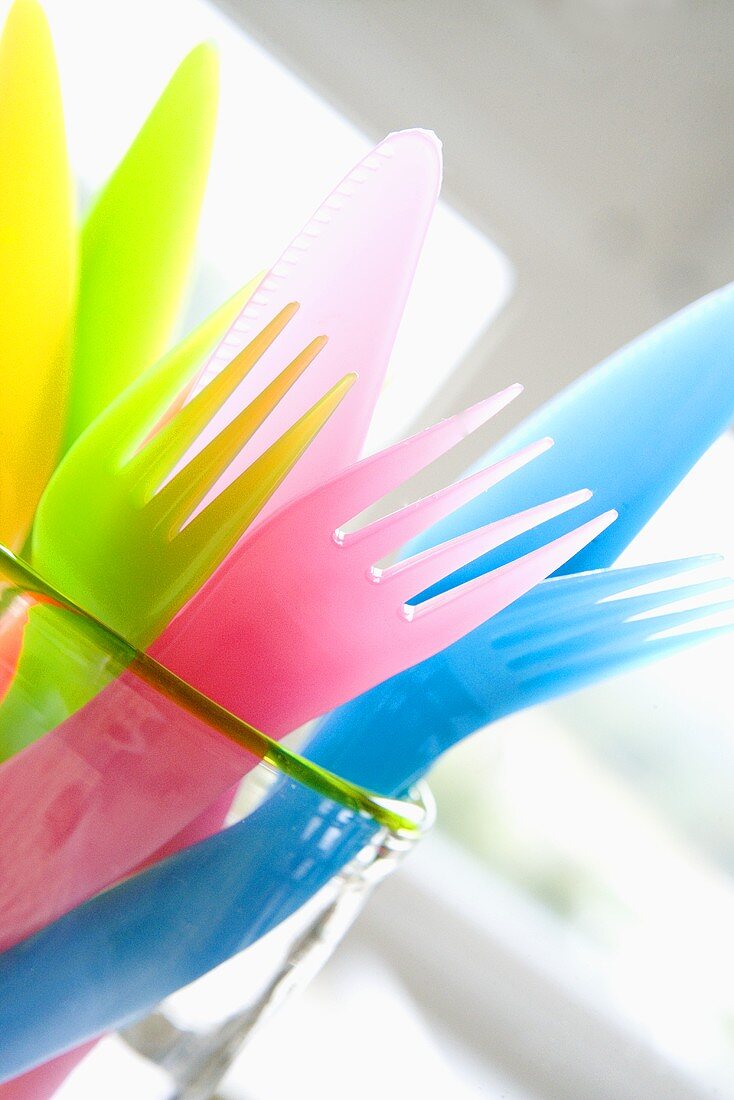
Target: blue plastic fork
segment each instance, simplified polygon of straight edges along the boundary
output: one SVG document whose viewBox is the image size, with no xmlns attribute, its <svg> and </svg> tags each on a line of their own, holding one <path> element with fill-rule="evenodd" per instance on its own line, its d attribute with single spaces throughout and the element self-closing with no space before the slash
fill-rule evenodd
<svg viewBox="0 0 734 1100">
<path fill-rule="evenodd" d="M 11 1074 L 132 1016 L 258 938 L 292 912 L 364 844 L 372 831 L 370 824 L 341 811 L 320 814 L 316 797 L 283 786 L 250 818 L 86 903 L 0 958 L 0 1032 L 4 1039 L 0 1073 Z M 513 479 L 508 489 L 507 512 L 583 482 L 595 489 L 595 506 L 619 508 L 619 521 L 565 568 L 599 568 L 612 562 L 731 419 L 734 408 L 734 285 L 705 297 L 623 349 L 558 396 L 507 438 L 490 456 L 492 461 L 551 430 L 557 447 Z M 484 626 L 432 660 L 341 708 L 323 725 L 308 754 L 365 783 L 393 759 L 399 780 L 383 789 L 401 790 L 426 764 L 431 751 L 409 759 L 397 754 L 399 721 L 409 698 L 415 730 L 439 719 L 453 728 L 456 740 L 486 723 L 488 691 L 496 665 L 473 664 L 475 651 L 486 652 L 496 629 L 513 638 L 512 615 L 524 613 L 529 643 L 515 653 L 516 670 L 531 659 L 535 602 L 575 591 L 574 616 L 597 601 L 601 586 L 618 592 L 621 574 L 607 574 L 549 582 L 495 619 L 490 634 Z M 596 648 L 584 653 L 583 629 L 563 642 L 563 626 L 553 636 L 558 664 L 532 675 L 506 677 L 489 696 L 495 717 L 579 687 L 642 659 L 669 652 L 715 633 L 705 630 L 659 639 L 605 611 L 606 621 L 595 620 Z M 482 497 L 430 531 L 419 545 L 431 545 L 485 522 Z M 480 573 L 501 562 L 496 551 L 448 580 L 447 585 Z M 389 750 L 380 761 L 374 729 L 384 729 Z M 100 963 L 110 942 L 117 946 L 108 967 Z M 69 1008 L 61 1015 L 51 1010 L 59 996 Z M 498 489 L 491 492 L 492 513 L 497 515 Z M 523 550 L 535 548 L 532 536 L 523 536 Z M 516 557 L 518 539 L 506 551 Z M 457 696 L 447 710 L 452 684 Z M 278 829 L 288 842 L 277 846 Z M 433 757 L 442 750 L 438 733 Z M 364 726 L 378 715 L 378 727 Z M 340 815 L 336 834 L 331 816 Z M 187 915 L 197 912 L 195 928 Z"/>
<path fill-rule="evenodd" d="M 111 1027 L 119 1026 L 255 941 L 302 905 L 369 841 L 375 824 L 285 779 L 249 818 L 167 859 L 80 906 L 0 956 L 0 1078 L 16 1074 Z M 708 558 L 551 579 L 442 653 L 353 701 L 324 722 L 310 746 L 309 757 L 398 795 L 442 753 L 478 727 L 509 712 L 560 695 L 633 664 L 669 653 L 727 629 L 715 626 L 658 636 L 734 605 L 734 598 L 679 612 L 661 610 L 671 603 L 700 596 L 730 583 L 717 579 L 619 599 L 620 593 L 710 563 Z"/>
</svg>

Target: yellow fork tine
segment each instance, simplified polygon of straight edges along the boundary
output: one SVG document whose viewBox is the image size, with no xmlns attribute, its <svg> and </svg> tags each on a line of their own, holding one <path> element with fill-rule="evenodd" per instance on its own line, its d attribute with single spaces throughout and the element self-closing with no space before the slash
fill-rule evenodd
<svg viewBox="0 0 734 1100">
<path fill-rule="evenodd" d="M 313 341 L 247 406 L 172 479 L 146 503 L 146 507 L 151 509 L 156 522 L 166 521 L 171 524 L 171 537 L 211 489 L 219 477 L 327 343 L 327 338 L 322 336 Z"/>
<path fill-rule="evenodd" d="M 194 584 L 229 552 L 334 412 L 356 380 L 357 374 L 351 373 L 341 379 L 247 469 L 175 537 L 172 546 L 190 567 L 194 578 Z"/>
</svg>

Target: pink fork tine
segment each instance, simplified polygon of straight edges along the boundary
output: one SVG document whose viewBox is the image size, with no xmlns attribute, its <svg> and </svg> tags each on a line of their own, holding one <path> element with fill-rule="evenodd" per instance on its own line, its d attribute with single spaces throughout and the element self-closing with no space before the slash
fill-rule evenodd
<svg viewBox="0 0 734 1100">
<path fill-rule="evenodd" d="M 486 468 L 365 526 L 352 533 L 337 532 L 337 541 L 348 549 L 358 554 L 367 564 L 373 564 L 386 554 L 398 548 L 452 512 L 501 481 L 550 448 L 554 442 L 549 438 L 544 438 L 520 450 L 514 454 Z"/>
<path fill-rule="evenodd" d="M 396 589 L 403 600 L 418 594 L 475 558 L 497 547 L 515 537 L 589 500 L 593 494 L 588 490 L 581 490 L 488 524 L 483 527 L 429 549 L 375 574 L 375 581 Z"/>
<path fill-rule="evenodd" d="M 618 512 L 611 510 L 589 521 L 542 547 L 491 572 L 438 595 L 416 606 L 405 606 L 404 613 L 409 620 L 430 633 L 432 639 L 440 630 L 442 639 L 441 647 L 445 647 L 483 623 L 558 568 L 572 556 L 583 548 L 614 522 Z"/>
<path fill-rule="evenodd" d="M 400 487 L 410 478 L 461 441 L 503 409 L 523 391 L 521 384 L 515 384 L 405 440 L 399 442 L 361 461 L 324 483 L 318 492 L 318 505 L 325 522 L 337 527 L 349 521 L 389 492 Z M 345 498 L 348 498 L 348 514 L 344 516 Z"/>
</svg>

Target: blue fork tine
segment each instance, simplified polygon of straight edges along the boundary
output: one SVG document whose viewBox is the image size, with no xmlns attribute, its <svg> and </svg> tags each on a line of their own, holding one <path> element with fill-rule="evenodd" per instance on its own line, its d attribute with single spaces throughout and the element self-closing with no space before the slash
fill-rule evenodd
<svg viewBox="0 0 734 1100">
<path fill-rule="evenodd" d="M 614 627 L 627 623 L 634 616 L 657 610 L 668 605 L 708 594 L 732 585 L 731 578 L 721 577 L 668 590 L 603 600 L 599 602 L 581 606 L 568 605 L 564 610 L 541 610 L 529 637 L 527 623 L 520 625 L 514 619 L 508 632 L 497 635 L 493 642 L 495 649 L 516 648 L 521 655 L 531 654 L 546 644 L 550 644 L 555 639 L 566 645 L 573 637 L 586 638 L 596 630 L 603 630 L 610 634 Z M 700 609 L 696 607 L 696 612 L 700 617 Z"/>
<path fill-rule="evenodd" d="M 577 690 L 630 667 L 669 656 L 703 642 L 730 635 L 734 630 L 734 623 L 726 623 L 658 638 L 654 629 L 635 630 L 586 653 L 581 652 L 566 661 L 564 671 L 567 690 Z M 524 679 L 528 690 L 541 700 L 555 697 L 557 693 L 554 686 L 558 673 L 550 661 L 534 670 L 526 669 Z M 691 618 L 690 612 L 682 612 L 670 617 L 669 627 L 683 625 L 686 617 Z M 699 610 L 697 622 L 704 617 Z M 727 601 L 727 607 L 734 606 L 733 601 Z M 663 624 L 658 624 L 659 629 L 664 629 Z M 650 619 L 649 626 L 656 622 Z"/>
<path fill-rule="evenodd" d="M 688 558 L 621 568 L 605 568 L 569 575 L 555 575 L 534 588 L 504 612 L 501 620 L 497 620 L 499 638 L 503 635 L 505 624 L 512 623 L 512 629 L 526 631 L 545 619 L 553 620 L 559 614 L 565 614 L 565 609 L 586 609 L 596 602 L 692 571 L 706 568 L 720 563 L 724 560 L 720 554 L 707 554 Z"/>
</svg>

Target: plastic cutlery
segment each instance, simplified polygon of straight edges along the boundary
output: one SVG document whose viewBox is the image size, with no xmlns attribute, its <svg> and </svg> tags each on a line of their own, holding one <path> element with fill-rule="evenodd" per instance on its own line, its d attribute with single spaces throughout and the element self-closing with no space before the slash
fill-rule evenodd
<svg viewBox="0 0 734 1100">
<path fill-rule="evenodd" d="M 111 408 L 78 443 L 55 475 L 39 506 L 33 538 L 33 564 L 48 581 L 140 647 L 149 644 L 233 547 L 339 404 L 357 376 L 343 376 L 204 509 L 198 507 L 210 487 L 250 438 L 264 426 L 283 398 L 327 344 L 326 336 L 313 337 L 292 359 L 282 358 L 280 372 L 189 462 L 173 475 L 181 457 L 298 312 L 298 303 L 291 303 L 261 330 L 230 364 L 158 430 L 157 422 L 170 408 L 186 381 L 179 355 L 170 356 Z M 84 517 L 84 524 L 69 525 L 70 515 Z"/>
<path fill-rule="evenodd" d="M 356 165 L 319 208 L 261 283 L 257 293 L 219 344 L 204 373 L 209 378 L 215 377 L 240 349 L 259 321 L 264 325 L 295 300 L 302 302 L 301 310 L 283 338 L 279 354 L 264 354 L 258 368 L 222 408 L 209 432 L 202 430 L 197 448 L 212 440 L 279 372 L 286 357 L 297 356 L 318 332 L 330 332 L 329 344 L 319 357 L 314 386 L 305 378 L 275 426 L 271 416 L 236 465 L 230 464 L 226 479 L 220 478 L 202 505 L 210 504 L 231 479 L 253 462 L 308 406 L 311 394 L 321 393 L 343 376 L 343 363 L 354 364 L 360 370 L 359 396 L 344 409 L 337 436 L 320 437 L 318 452 L 303 470 L 304 455 L 295 471 L 294 495 L 341 468 L 358 455 L 385 370 L 440 185 L 441 175 L 440 145 L 433 134 L 414 130 L 391 135 Z M 95 591 L 80 593 L 52 570 L 48 576 L 111 624 L 118 623 L 105 606 L 94 603 Z M 92 583 L 99 599 L 107 590 L 96 585 L 102 567 L 111 578 L 125 540 L 117 546 L 111 539 L 109 560 L 92 562 Z M 14 751 L 32 737 L 31 731 L 14 733 L 6 731 L 6 753 Z M 36 555 L 33 563 L 43 572 L 47 564 Z M 146 639 L 129 632 L 132 639 L 144 645 Z"/>
<path fill-rule="evenodd" d="M 341 376 L 343 363 L 357 365 L 361 375 L 359 400 L 350 404 L 337 437 L 319 441 L 319 456 L 298 483 L 299 489 L 317 482 L 358 453 L 382 379 L 423 240 L 439 190 L 441 170 L 440 147 L 434 136 L 421 131 L 410 131 L 392 136 L 365 158 L 346 177 L 313 216 L 263 282 L 254 305 L 263 321 L 289 302 L 294 289 L 303 290 L 301 311 L 287 336 L 295 353 L 319 331 L 330 331 L 330 341 L 318 360 L 319 386 Z M 90 892 L 99 887 L 98 871 L 106 882 L 113 881 L 171 835 L 167 825 L 159 839 L 143 849 L 100 856 L 99 866 L 92 866 Z M 44 754 L 55 760 L 62 786 L 66 753 L 64 737 L 27 748 L 22 761 L 9 761 L 8 768 L 34 768 Z M 210 376 L 235 354 L 255 320 L 248 306 L 236 331 L 221 343 Z M 252 378 L 256 392 L 275 372 L 277 359 L 265 357 Z M 205 809 L 216 794 L 227 789 L 220 785 L 207 798 L 208 782 L 201 782 L 194 813 Z M 265 424 L 255 440 L 259 453 L 277 433 Z M 240 407 L 250 393 L 241 386 L 235 396 L 235 409 Z M 189 813 L 172 818 L 174 830 L 190 822 Z M 234 414 L 228 406 L 220 421 L 226 425 Z M 132 792 L 124 783 L 118 798 L 120 802 Z M 309 398 L 300 385 L 299 409 Z M 163 752 L 152 756 L 153 763 L 163 760 Z M 227 564 L 240 558 L 237 548 Z M 230 772 L 228 786 L 238 778 Z M 367 301 L 374 312 L 364 309 Z"/>
<path fill-rule="evenodd" d="M 603 502 L 619 504 L 621 517 L 611 529 L 589 544 L 581 556 L 563 568 L 597 567 L 610 563 L 637 532 L 699 456 L 724 428 L 734 411 L 734 372 L 730 350 L 734 333 L 734 285 L 707 296 L 620 350 L 532 417 L 489 454 L 496 460 L 551 427 L 559 442 L 553 450 L 492 495 L 492 506 L 505 493 L 505 507 L 518 500 L 528 503 L 535 493 L 570 489 L 580 472 L 592 471 L 590 480 Z M 361 720 L 368 718 L 375 707 L 388 725 L 394 707 L 399 715 L 404 699 L 401 682 L 414 693 L 411 697 L 417 707 L 424 705 L 423 674 L 429 675 L 428 665 L 397 679 L 400 689 L 395 700 L 389 684 L 350 704 L 331 722 L 334 745 L 337 740 L 336 730 L 344 723 L 342 767 L 349 768 L 351 741 Z M 486 519 L 487 498 L 479 497 L 430 528 L 408 548 L 407 553 L 418 551 L 460 534 Z M 531 532 L 471 562 L 423 594 L 430 596 L 503 563 L 505 555 L 533 547 L 536 536 Z M 627 630 L 619 642 L 595 654 L 598 677 L 638 655 L 633 631 Z M 455 646 L 433 661 L 430 671 L 432 697 L 448 702 L 457 682 L 449 664 L 455 656 Z M 526 682 L 519 681 L 517 697 L 507 697 L 508 710 L 522 705 Z M 481 705 L 474 712 L 477 725 L 488 720 Z M 438 669 L 445 670 L 448 701 L 442 689 Z M 667 649 L 663 644 L 646 646 L 649 654 Z M 547 525 L 556 533 L 563 528 L 561 519 Z M 474 660 L 469 642 L 459 651 Z M 593 658 L 590 654 L 586 674 L 593 679 Z M 582 683 L 582 661 L 578 657 L 576 675 Z M 569 669 L 568 680 L 558 679 L 570 689 L 574 682 Z M 476 668 L 498 668 L 476 661 Z M 653 441 L 641 447 L 640 440 Z"/>
<path fill-rule="evenodd" d="M 229 480 L 251 464 L 308 406 L 309 394 L 322 393 L 342 376 L 344 362 L 360 369 L 359 396 L 344 411 L 337 437 L 321 437 L 314 461 L 302 471 L 304 455 L 293 473 L 299 475 L 294 490 L 306 488 L 349 463 L 359 452 L 387 364 L 420 250 L 437 198 L 441 176 L 440 146 L 435 136 L 419 130 L 392 135 L 358 163 L 319 208 L 260 285 L 257 293 L 217 348 L 205 374 L 214 378 L 244 345 L 245 333 L 252 335 L 258 318 L 267 323 L 296 299 L 287 296 L 301 291 L 302 307 L 281 340 L 280 352 L 263 355 L 258 367 L 221 410 L 208 434 L 203 430 L 197 446 L 219 433 L 277 374 L 288 355 L 297 356 L 319 331 L 331 333 L 316 365 L 315 387 L 305 378 L 277 427 L 271 421 L 261 426 L 245 460 L 227 470 Z M 106 621 L 127 629 L 131 639 L 142 645 L 159 631 L 147 628 L 144 636 L 119 621 L 118 613 L 129 616 L 130 608 L 109 608 L 110 597 L 123 604 L 130 594 L 133 614 L 139 614 L 134 588 L 114 579 L 121 552 L 126 560 L 129 537 L 123 528 L 122 541 L 116 542 L 107 530 L 107 557 L 98 542 L 78 549 L 93 558 L 84 592 L 76 590 L 82 562 L 59 568 L 54 539 L 48 538 L 49 554 L 38 549 L 42 536 L 37 536 L 33 561 L 37 568 Z M 14 726 L 9 705 L 5 723 L 0 712 L 6 756 L 50 726 L 39 724 L 34 731 Z M 73 456 L 83 480 L 97 476 L 96 455 L 90 472 L 84 472 L 89 444 Z M 228 483 L 221 478 L 203 505 L 209 505 Z M 159 582 L 143 563 L 148 585 Z M 67 484 L 72 492 L 71 465 L 66 464 Z M 70 494 L 65 499 L 51 495 L 65 508 Z M 59 531 L 62 511 L 56 508 Z M 29 657 L 34 649 L 27 639 Z"/>
<path fill-rule="evenodd" d="M 556 577 L 545 582 L 497 616 L 417 668 L 410 669 L 344 705 L 321 721 L 306 750 L 309 757 L 375 789 L 393 791 L 399 778 L 407 785 L 424 775 L 437 756 L 463 738 L 506 715 L 571 692 L 636 664 L 653 660 L 719 634 L 724 626 L 691 627 L 734 607 L 734 583 L 728 578 L 715 578 L 691 584 L 672 584 L 673 578 L 685 570 L 699 569 L 721 559 L 704 557 L 671 562 Z M 666 586 L 644 594 L 631 591 L 663 580 Z M 724 599 L 701 604 L 701 598 L 721 590 Z M 695 607 L 667 610 L 677 603 L 696 599 Z M 685 633 L 667 633 L 687 626 Z"/>
<path fill-rule="evenodd" d="M 44 13 L 35 0 L 16 0 L 11 9 L 0 42 L 0 226 L 0 360 L 2 364 L 3 423 L 0 469 L 0 543 L 15 549 L 21 548 L 30 529 L 36 505 L 55 464 L 61 441 L 68 377 L 68 353 L 75 294 L 76 234 L 73 191 L 67 152 L 59 82 L 52 42 Z"/>
<path fill-rule="evenodd" d="M 260 938 L 312 896 L 370 839 L 376 825 L 289 781 L 283 781 L 250 817 L 138 874 L 74 910 L 0 957 L 0 1015 L 10 1052 L 0 1059 L 0 1072 L 9 1074 L 108 1028 L 119 1026 Z M 352 772 L 379 778 L 397 793 L 444 751 L 483 723 L 511 710 L 558 695 L 639 661 L 653 659 L 732 627 L 707 627 L 665 637 L 660 633 L 695 624 L 732 603 L 731 599 L 691 610 L 663 611 L 667 606 L 732 584 L 720 580 L 668 587 L 653 594 L 620 596 L 629 590 L 710 563 L 708 558 L 557 578 L 538 587 L 500 615 L 411 673 L 423 672 L 419 710 L 402 709 L 398 691 L 384 694 L 379 708 L 379 688 L 346 707 L 339 728 L 322 726 L 307 751 L 323 763 L 348 761 Z M 529 655 L 519 637 L 537 620 L 542 638 Z M 453 697 L 447 692 L 444 661 L 456 679 Z M 496 696 L 486 672 L 499 670 L 500 680 Z M 462 647 L 481 661 L 474 674 Z M 494 643 L 505 657 L 486 656 Z M 416 704 L 415 684 L 407 693 L 411 706 Z"/>
<path fill-rule="evenodd" d="M 8 551 L 0 550 L 0 576 L 4 613 L 40 600 L 49 609 L 49 627 L 55 631 L 57 643 L 90 667 L 90 676 L 109 665 L 124 684 L 124 691 L 117 692 L 114 711 L 95 714 L 87 734 L 93 743 L 100 717 L 117 740 L 119 753 L 134 748 L 138 729 L 170 724 L 176 727 L 184 758 L 188 741 L 210 741 L 210 751 L 237 746 L 240 757 L 244 751 L 253 764 L 261 761 L 296 782 L 307 782 L 326 799 L 337 799 L 340 804 L 366 814 L 390 828 L 413 831 L 419 819 L 413 807 L 393 800 L 378 798 L 316 768 L 207 700 L 144 654 L 69 603 Z M 1 1089 L 2 1095 L 48 1096 L 55 1074 L 70 1067 L 71 1056 Z M 26 804 L 20 790 L 8 809 L 21 836 L 24 820 L 41 811 L 55 818 L 56 828 L 63 828 L 64 805 L 49 799 L 43 806 Z M 83 787 L 83 759 L 79 757 L 79 778 Z M 165 801 L 168 792 L 161 788 L 157 796 Z M 133 818 L 127 827 L 136 828 Z"/>
<path fill-rule="evenodd" d="M 492 495 L 492 509 L 497 501 L 505 511 L 528 506 L 541 497 L 568 491 L 587 479 L 604 507 L 620 507 L 622 519 L 587 548 L 579 560 L 563 568 L 566 572 L 609 566 L 705 449 L 720 434 L 734 412 L 734 358 L 729 350 L 734 339 L 734 284 L 700 300 L 613 355 L 531 417 L 488 454 L 486 461 L 496 461 L 548 432 L 558 440 L 554 450 Z M 557 536 L 568 528 L 567 521 L 559 516 L 541 534 L 531 531 L 477 558 L 421 595 L 424 599 L 496 567 L 517 555 L 537 547 L 546 530 Z M 481 496 L 427 529 L 405 552 L 411 554 L 465 533 L 487 521 L 488 498 Z M 215 813 L 194 836 L 203 836 L 218 823 Z"/>
<path fill-rule="evenodd" d="M 720 434 L 734 412 L 734 366 L 730 350 L 734 336 L 734 284 L 695 303 L 611 356 L 535 414 L 490 452 L 486 461 L 495 461 L 549 432 L 559 441 L 551 452 L 492 495 L 492 508 L 498 501 L 505 510 L 529 506 L 540 497 L 568 491 L 587 477 L 603 507 L 621 507 L 621 519 L 601 538 L 593 541 L 578 560 L 564 567 L 565 571 L 609 566 L 705 449 Z M 531 531 L 473 560 L 422 594 L 423 599 L 473 578 L 538 545 L 539 533 Z M 488 499 L 481 496 L 427 529 L 404 552 L 412 554 L 472 530 L 486 521 Z M 557 535 L 567 529 L 567 521 L 560 517 L 543 529 Z M 202 836 L 218 822 L 215 813 L 193 836 Z"/>
<path fill-rule="evenodd" d="M 553 424 L 556 445 L 548 455 L 519 473 L 510 486 L 513 500 L 527 500 L 533 492 L 564 490 L 580 470 L 589 470 L 598 499 L 618 503 L 621 518 L 561 571 L 580 564 L 598 568 L 610 562 L 623 549 L 703 451 L 723 429 L 734 411 L 734 367 L 730 350 L 734 339 L 734 284 L 707 296 L 618 352 L 535 414 L 489 455 L 496 459 Z M 560 586 L 548 581 L 502 615 L 417 669 L 412 669 L 351 702 L 325 720 L 313 748 L 328 744 L 337 768 L 358 776 L 369 765 L 365 780 L 379 763 L 379 754 L 365 751 L 367 731 L 388 728 L 398 745 L 411 729 L 423 729 L 416 716 L 428 708 L 431 726 L 456 729 L 462 737 L 498 716 L 607 675 L 630 662 L 659 655 L 684 643 L 683 638 L 647 639 L 646 623 L 619 625 L 612 616 L 629 607 L 591 608 L 585 604 L 595 585 L 614 585 L 632 573 L 599 574 L 597 581 L 581 574 Z M 543 674 L 538 605 L 569 591 L 591 633 L 578 635 L 579 650 L 572 661 L 573 637 L 549 651 Z M 454 537 L 486 516 L 486 499 L 479 497 L 435 525 L 413 543 L 408 552 L 419 552 L 442 538 Z M 502 563 L 504 554 L 533 547 L 533 532 L 470 563 L 423 595 L 432 595 Z M 525 608 L 524 636 L 516 636 L 515 671 L 510 675 L 509 650 L 494 649 L 495 634 L 507 623 L 519 624 Z M 709 636 L 703 633 L 687 635 L 688 642 Z M 561 520 L 549 522 L 548 528 L 558 532 Z M 507 491 L 501 485 L 493 496 L 493 502 Z M 602 628 L 599 615 L 611 616 Z M 562 635 L 564 619 L 557 622 Z"/>
<path fill-rule="evenodd" d="M 716 557 L 701 558 L 560 577 L 546 581 L 501 613 L 431 658 L 350 701 L 320 722 L 306 749 L 309 758 L 374 789 L 399 792 L 425 773 L 438 756 L 469 734 L 508 714 L 570 692 L 639 663 L 654 660 L 730 629 L 729 625 L 701 627 L 676 634 L 663 633 L 698 624 L 732 606 L 732 582 L 722 577 L 681 587 L 668 583 L 664 589 L 620 598 L 625 592 L 657 582 L 670 581 L 680 573 L 712 564 Z M 344 852 L 338 847 L 316 856 L 317 839 L 330 828 L 325 817 L 315 840 L 311 834 L 315 806 L 306 792 L 295 792 L 269 812 L 266 805 L 247 823 L 247 850 L 262 851 L 267 842 L 288 848 L 292 881 L 278 883 L 271 861 L 256 871 L 284 901 L 279 915 L 268 909 L 273 925 L 300 906 L 343 865 Z M 701 597 L 722 588 L 727 600 L 643 617 L 679 602 Z M 355 854 L 364 837 L 359 829 L 348 846 L 347 859 Z M 314 878 L 302 871 L 314 863 Z M 338 834 L 342 826 L 334 819 L 330 823 Z M 239 855 L 242 874 L 247 858 Z"/>
<path fill-rule="evenodd" d="M 565 492 L 582 480 L 594 490 L 596 505 L 619 508 L 619 520 L 577 558 L 564 565 L 564 573 L 610 566 L 708 447 L 734 418 L 734 283 L 695 302 L 609 357 L 523 422 L 481 461 L 480 466 L 513 452 L 541 434 L 552 434 L 557 444 L 551 452 L 500 493 L 503 507 L 524 507 L 543 496 Z M 484 502 L 480 497 L 427 532 L 406 551 L 411 553 L 475 528 L 486 520 Z M 498 566 L 511 554 L 528 551 L 538 544 L 538 535 L 529 532 L 516 543 L 475 560 L 431 590 L 430 595 Z M 549 526 L 550 533 L 558 536 L 568 525 L 561 518 Z"/>
<path fill-rule="evenodd" d="M 312 388 L 325 387 L 342 373 L 342 363 L 352 363 L 359 372 L 359 382 L 320 437 L 263 511 L 263 518 L 283 502 L 316 486 L 359 456 L 387 368 L 388 361 L 424 239 L 440 190 L 442 164 L 440 143 L 432 132 L 414 129 L 391 134 L 358 163 L 323 202 L 263 280 L 258 291 L 222 341 L 205 369 L 203 378 L 216 374 L 248 337 L 253 325 L 263 323 L 292 298 L 299 301 L 302 308 L 289 333 L 290 340 L 308 339 L 314 331 L 329 333 L 329 343 L 306 384 Z M 223 409 L 209 430 L 216 431 L 249 394 L 248 385 L 263 385 L 278 363 L 264 355 L 258 371 Z M 187 843 L 219 827 L 228 807 L 226 798 L 173 843 Z M 219 481 L 207 500 L 212 499 L 269 438 L 267 426 Z M 303 385 L 286 398 L 281 412 L 294 417 L 310 394 Z M 220 581 L 216 574 L 210 581 L 216 587 Z"/>
<path fill-rule="evenodd" d="M 380 680 L 432 655 L 520 596 L 613 520 L 613 512 L 602 515 L 555 541 L 413 614 L 405 604 L 406 597 L 468 556 L 578 504 L 587 494 L 577 493 L 487 525 L 483 530 L 380 575 L 370 567 L 387 550 L 451 507 L 501 479 L 548 446 L 544 440 L 494 467 L 345 537 L 337 536 L 339 526 L 445 451 L 509 401 L 518 388 L 513 388 L 356 465 L 282 508 L 251 532 L 242 555 L 220 567 L 218 586 L 201 589 L 148 651 L 195 688 L 200 678 L 212 699 L 236 714 L 261 714 L 265 731 L 277 737 Z M 50 799 L 66 805 L 63 831 L 50 816 L 35 812 L 20 834 L 9 813 L 0 822 L 0 906 L 2 943 L 12 942 L 128 873 L 227 791 L 249 768 L 231 752 L 212 754 L 209 744 L 188 745 L 183 770 L 177 729 L 139 730 L 133 756 L 119 753 L 119 731 L 107 732 L 107 715 L 115 710 L 117 683 L 112 683 L 77 713 L 0 767 L 0 800 L 12 808 L 20 790 L 29 806 L 42 806 Z M 93 774 L 84 778 L 85 799 L 77 799 L 79 760 L 95 760 Z M 98 712 L 100 733 L 90 745 L 89 731 Z"/>
<path fill-rule="evenodd" d="M 172 470 L 197 434 L 297 312 L 295 303 L 280 313 L 207 387 L 147 439 L 200 362 L 194 353 L 221 322 L 219 313 L 118 400 L 73 447 L 55 473 L 40 502 L 34 528 L 33 564 L 48 582 L 134 643 L 144 647 L 155 637 L 229 551 L 340 402 L 355 376 L 346 376 L 207 507 L 190 518 L 208 488 L 240 448 L 261 425 L 327 342 L 323 336 L 312 341 L 229 425 L 172 478 Z M 64 669 L 44 641 L 46 609 L 42 605 L 30 610 L 21 656 L 22 688 L 9 690 L 0 709 L 0 737 L 5 755 L 13 754 L 79 708 L 93 693 L 85 671 L 72 660 Z M 27 684 L 34 684 L 36 708 L 31 712 L 26 700 Z"/>
<path fill-rule="evenodd" d="M 259 280 L 255 279 L 212 314 L 171 353 L 168 361 L 177 363 L 183 380 L 189 374 L 193 380 L 200 363 L 257 285 Z M 3 673 L 0 677 L 0 702 L 13 681 L 7 674 L 8 670 L 13 670 L 25 642 L 25 660 L 29 661 L 32 653 L 40 652 L 31 638 L 34 626 L 29 627 L 27 634 L 28 608 L 19 608 L 12 619 L 6 614 L 2 623 L 2 636 L 0 640 L 0 651 L 3 657 Z M 11 736 L 8 744 L 4 749 L 0 737 L 0 759 L 24 741 Z M 172 416 L 178 405 L 174 402 L 165 415 Z M 185 385 L 180 393 L 180 405 L 187 394 Z M 43 675 L 38 683 L 43 683 Z"/>
<path fill-rule="evenodd" d="M 548 573 L 547 562 L 566 553 L 567 543 L 546 545 L 534 555 L 517 559 L 468 586 L 417 609 L 406 606 L 412 596 L 463 562 L 589 499 L 586 489 L 503 518 L 395 566 L 380 568 L 379 561 L 437 518 L 498 483 L 547 450 L 552 441 L 543 438 L 489 468 L 348 534 L 344 525 L 445 452 L 509 403 L 522 388 L 513 386 L 471 408 L 358 463 L 278 510 L 254 529 L 218 571 L 215 584 L 203 586 L 150 652 L 184 679 L 273 736 L 279 736 L 401 669 L 418 663 L 482 623 Z M 572 535 L 582 543 L 615 518 L 608 512 Z M 243 651 L 243 636 L 251 642 Z"/>
<path fill-rule="evenodd" d="M 351 169 L 290 243 L 213 354 L 202 375 L 202 384 L 221 370 L 253 335 L 291 301 L 300 302 L 301 310 L 283 338 L 281 350 L 264 355 L 258 367 L 220 411 L 191 453 L 216 433 L 277 374 L 283 356 L 291 358 L 317 333 L 327 333 L 330 341 L 311 373 L 289 395 L 252 442 L 248 444 L 210 494 L 211 499 L 349 368 L 358 372 L 359 381 L 324 431 L 262 513 L 263 518 L 288 499 L 309 490 L 359 457 L 383 379 L 424 239 L 441 188 L 441 146 L 434 134 L 423 130 L 407 130 L 389 135 Z"/>
<path fill-rule="evenodd" d="M 313 372 L 285 400 L 280 409 L 285 421 L 299 414 L 316 391 L 321 391 L 341 376 L 345 362 L 359 371 L 359 382 L 320 437 L 317 446 L 305 454 L 290 477 L 262 512 L 263 517 L 286 500 L 310 489 L 359 456 L 388 364 L 389 358 L 426 233 L 441 185 L 441 146 L 434 134 L 423 130 L 407 130 L 390 135 L 357 163 L 322 203 L 262 281 L 260 287 L 213 354 L 203 373 L 203 381 L 219 372 L 257 326 L 264 323 L 292 299 L 301 302 L 301 310 L 285 338 L 284 354 L 294 352 L 316 332 L 328 332 L 329 342 Z M 278 358 L 266 354 L 253 374 L 222 409 L 209 431 L 217 432 L 278 368 Z M 208 504 L 247 463 L 252 461 L 280 427 L 273 419 L 244 450 L 205 500 Z M 220 808 L 215 807 L 179 841 L 184 843 L 219 826 L 226 809 L 226 798 Z M 210 579 L 213 587 L 219 586 L 218 572 Z M 204 432 L 197 446 L 209 438 Z"/>
<path fill-rule="evenodd" d="M 163 354 L 170 342 L 190 276 L 197 225 L 207 179 L 216 120 L 218 93 L 218 66 L 216 50 L 208 44 L 200 44 L 183 60 L 128 150 L 94 202 L 82 228 L 79 295 L 73 345 L 71 385 L 64 444 L 66 450 L 81 433 L 108 405 Z"/>
</svg>

